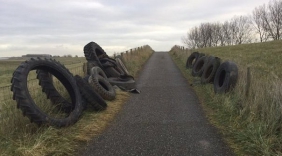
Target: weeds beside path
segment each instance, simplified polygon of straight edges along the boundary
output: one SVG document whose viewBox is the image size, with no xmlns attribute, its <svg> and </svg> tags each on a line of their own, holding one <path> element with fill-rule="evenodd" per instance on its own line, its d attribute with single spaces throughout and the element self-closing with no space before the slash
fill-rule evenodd
<svg viewBox="0 0 282 156">
<path fill-rule="evenodd" d="M 80 155 L 91 156 L 98 156 L 115 155 L 119 156 L 130 155 L 194 155 L 226 155 L 231 156 L 232 153 L 223 141 L 214 127 L 209 124 L 199 104 L 196 96 L 188 85 L 185 79 L 173 62 L 167 52 L 155 52 L 148 61 L 140 74 L 137 84 L 138 88 L 141 90 L 141 94 L 131 96 L 118 117 L 108 129 L 102 134 L 91 142 L 88 147 L 84 149 Z"/>
<path fill-rule="evenodd" d="M 30 122 L 27 118 L 23 116 L 21 111 L 16 108 L 16 102 L 12 100 L 12 96 L 9 87 L 1 92 L 6 93 L 3 97 L 0 96 L 3 100 L 0 103 L 0 155 L 7 156 L 28 156 L 33 155 L 37 156 L 46 155 L 74 155 L 78 148 L 85 144 L 94 137 L 101 133 L 114 118 L 117 113 L 121 110 L 124 102 L 128 99 L 129 95 L 127 92 L 117 91 L 117 96 L 115 101 L 107 101 L 108 106 L 106 110 L 100 112 L 96 112 L 90 109 L 84 112 L 79 121 L 74 125 L 64 128 L 58 129 L 46 126 L 40 127 Z M 149 58 L 153 51 L 148 45 L 146 48 L 140 49 L 139 53 L 130 55 L 136 59 L 128 59 L 126 65 L 131 66 L 133 60 L 135 65 L 140 67 L 133 71 L 129 69 L 129 72 L 135 75 L 145 61 Z M 73 74 L 78 74 L 83 76 L 83 70 L 82 63 L 80 63 L 78 68 L 76 65 L 73 69 L 71 64 L 67 66 Z M 36 82 L 37 88 L 34 89 L 41 92 L 40 87 Z M 4 74 L 12 76 L 12 73 L 8 74 L 4 73 Z M 6 79 L 11 79 L 10 77 Z"/>
<path fill-rule="evenodd" d="M 282 133 L 281 129 L 282 123 L 282 105 L 281 101 L 282 93 L 282 85 L 281 81 L 282 73 L 282 65 L 281 63 L 282 53 L 281 49 L 282 41 L 272 41 L 274 42 L 259 43 L 233 46 L 198 49 L 197 50 L 206 54 L 220 57 L 223 61 L 228 60 L 234 61 L 238 65 L 239 71 L 239 79 L 236 87 L 232 92 L 225 94 L 214 94 L 213 85 L 209 84 L 203 85 L 199 83 L 199 79 L 191 76 L 191 70 L 185 68 L 185 64 L 188 57 L 193 51 L 185 51 L 173 47 L 170 53 L 174 60 L 181 70 L 183 74 L 193 86 L 199 98 L 202 100 L 203 106 L 208 113 L 208 116 L 211 120 L 213 124 L 220 128 L 225 137 L 238 155 L 282 155 Z M 249 95 L 246 96 L 247 67 L 249 67 L 251 72 L 251 85 Z"/>
</svg>

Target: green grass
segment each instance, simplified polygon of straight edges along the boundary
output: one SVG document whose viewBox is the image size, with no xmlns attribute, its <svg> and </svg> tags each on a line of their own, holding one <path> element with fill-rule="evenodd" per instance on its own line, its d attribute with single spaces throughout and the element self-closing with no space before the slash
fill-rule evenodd
<svg viewBox="0 0 282 156">
<path fill-rule="evenodd" d="M 0 83 L 0 87 L 7 86 L 11 85 L 10 84 L 11 77 L 14 71 L 20 64 L 22 62 L 30 58 L 11 58 L 7 60 L 0 60 L 0 79 L 1 79 Z M 85 58 L 83 57 L 72 58 L 64 57 L 59 57 L 55 59 L 65 65 L 76 74 L 84 62 L 86 62 Z"/>
<path fill-rule="evenodd" d="M 188 57 L 193 51 L 183 51 L 176 47 L 172 48 L 170 52 L 174 60 L 190 83 L 192 83 L 197 94 L 201 101 L 203 106 L 207 113 L 209 118 L 214 125 L 219 128 L 224 135 L 226 140 L 234 150 L 237 155 L 282 155 L 282 134 L 281 130 L 282 122 L 282 103 L 281 99 L 282 95 L 282 85 L 281 81 L 282 73 L 281 59 L 282 55 L 282 41 L 273 41 L 271 42 L 250 44 L 225 47 L 220 47 L 201 49 L 196 50 L 205 54 L 220 57 L 222 61 L 229 60 L 233 61 L 238 65 L 239 71 L 239 80 L 234 90 L 226 94 L 222 94 L 218 95 L 214 93 L 212 84 L 205 85 L 198 83 L 199 78 L 191 77 L 191 69 L 185 69 L 185 64 Z M 247 67 L 250 67 L 251 75 L 251 86 L 249 96 L 245 96 L 246 91 Z"/>
<path fill-rule="evenodd" d="M 136 52 L 131 53 L 133 54 L 128 53 L 123 55 L 123 60 L 125 63 L 125 65 L 128 70 L 132 76 L 136 77 L 138 74 L 138 72 L 140 69 L 141 68 L 140 65 L 143 65 L 148 59 L 151 55 L 153 52 L 153 51 L 149 46 L 144 48 Z"/>
<path fill-rule="evenodd" d="M 27 117 L 23 116 L 21 111 L 16 108 L 16 102 L 12 100 L 12 93 L 10 90 L 10 81 L 13 71 L 20 62 L 25 60 L 9 60 L 15 66 L 11 68 L 12 73 L 6 74 L 2 74 L 10 80 L 3 84 L 7 87 L 0 87 L 0 155 L 9 156 L 16 155 L 14 156 L 47 155 L 74 155 L 78 153 L 81 146 L 83 146 L 94 137 L 100 134 L 111 122 L 117 113 L 121 110 L 123 105 L 129 96 L 129 93 L 117 90 L 116 100 L 112 101 L 107 101 L 108 106 L 106 110 L 98 112 L 90 109 L 87 109 L 77 123 L 68 127 L 58 129 L 45 126 L 39 127 L 35 124 L 30 122 Z M 131 74 L 135 75 L 152 53 L 152 49 L 148 46 L 142 50 L 134 51 L 132 55 L 128 56 L 123 56 L 129 59 L 124 63 L 130 67 L 133 64 L 139 67 L 133 70 L 130 68 L 128 69 Z M 35 73 L 31 72 L 29 76 L 30 81 L 28 83 L 28 87 L 35 102 L 42 103 L 45 105 L 38 106 L 42 108 L 50 102 L 42 92 L 37 80 L 35 78 Z M 84 75 L 83 68 L 83 62 L 85 62 L 85 58 L 60 58 L 59 61 L 66 65 L 66 66 L 73 74 Z M 69 98 L 67 94 L 65 94 L 65 90 L 60 83 L 56 83 L 56 87 L 65 98 Z M 0 66 L 0 69 L 9 67 L 6 62 L 7 67 Z M 48 112 L 50 108 L 46 107 Z"/>
</svg>

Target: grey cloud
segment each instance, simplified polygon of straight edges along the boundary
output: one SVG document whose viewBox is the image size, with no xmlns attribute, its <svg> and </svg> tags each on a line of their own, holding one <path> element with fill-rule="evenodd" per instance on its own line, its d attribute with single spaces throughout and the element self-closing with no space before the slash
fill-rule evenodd
<svg viewBox="0 0 282 156">
<path fill-rule="evenodd" d="M 83 56 L 82 50 L 84 45 L 91 41 L 95 41 L 110 53 L 121 51 L 146 44 L 151 45 L 156 51 L 161 50 L 168 50 L 175 44 L 181 44 L 181 37 L 186 34 L 188 29 L 202 22 L 216 22 L 213 20 L 225 20 L 230 17 L 236 12 L 242 11 L 242 8 L 250 8 L 250 13 L 252 9 L 261 3 L 265 3 L 269 0 L 262 0 L 258 1 L 254 0 L 247 1 L 237 0 L 228 1 L 224 0 L 205 1 L 203 0 L 194 1 L 180 0 L 173 1 L 169 0 L 145 0 L 141 1 L 131 0 L 123 0 L 119 1 L 113 0 L 99 0 L 95 1 L 87 0 L 76 1 L 72 0 L 62 0 L 58 1 L 52 0 L 47 1 L 39 0 L 22 1 L 18 0 L 0 0 L 0 56 L 18 55 L 22 55 L 26 53 L 38 52 L 55 54 L 69 54 Z"/>
</svg>

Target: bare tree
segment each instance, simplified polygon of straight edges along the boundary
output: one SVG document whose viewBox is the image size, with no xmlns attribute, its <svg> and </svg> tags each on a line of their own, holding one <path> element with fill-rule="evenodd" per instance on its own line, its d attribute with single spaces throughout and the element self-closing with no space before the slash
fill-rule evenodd
<svg viewBox="0 0 282 156">
<path fill-rule="evenodd" d="M 188 48 L 193 49 L 201 47 L 199 45 L 201 44 L 200 37 L 198 29 L 198 27 L 196 27 L 192 28 L 189 32 L 188 31 L 186 37 L 182 37 L 182 42 L 186 45 L 187 45 Z"/>
<path fill-rule="evenodd" d="M 223 25 L 222 26 L 222 33 L 224 37 L 223 42 L 220 44 L 227 45 L 232 45 L 232 32 L 231 25 L 229 21 L 225 21 Z"/>
<path fill-rule="evenodd" d="M 281 39 L 282 27 L 282 0 L 273 0 L 268 3 L 268 6 L 264 5 L 260 6 L 261 16 L 262 19 L 264 23 L 263 22 L 263 27 L 264 31 L 266 31 L 269 38 L 272 38 L 273 40 L 277 40 Z"/>
<path fill-rule="evenodd" d="M 282 37 L 282 0 L 271 0 L 267 5 L 263 5 L 255 8 L 252 13 L 252 16 L 234 16 L 230 21 L 226 21 L 223 23 L 202 23 L 198 26 L 194 27 L 188 32 L 186 37 L 182 37 L 182 42 L 190 48 L 199 48 L 219 46 L 232 45 L 247 43 L 251 43 L 254 39 L 254 32 L 256 33 L 255 35 L 259 37 L 260 42 L 264 42 L 270 39 L 276 40 L 280 40 Z"/>
<path fill-rule="evenodd" d="M 251 43 L 252 39 L 251 34 L 251 24 L 249 18 L 246 16 L 234 16 L 231 21 L 232 39 L 232 44 L 236 44 L 234 45 L 246 43 Z"/>
<path fill-rule="evenodd" d="M 221 45 L 221 46 L 223 45 L 219 44 L 219 42 L 222 43 L 223 36 L 221 32 L 222 30 L 222 24 L 218 23 L 214 23 L 213 25 L 212 23 L 212 45 L 213 47 Z"/>
<path fill-rule="evenodd" d="M 281 39 L 282 23 L 282 0 L 278 1 L 279 0 L 272 0 L 274 1 L 270 1 L 268 6 L 269 10 L 269 15 L 270 21 L 271 21 L 269 25 L 270 25 L 270 29 L 272 29 L 272 38 L 275 40 L 279 40 Z"/>
<path fill-rule="evenodd" d="M 206 32 L 207 28 L 206 30 L 206 24 L 205 23 L 201 23 L 199 27 L 200 41 L 201 41 L 199 45 L 198 44 L 199 48 L 207 47 L 208 37 L 207 33 Z"/>
<path fill-rule="evenodd" d="M 264 42 L 268 40 L 269 36 L 265 28 L 266 26 L 266 21 L 263 19 L 264 7 L 262 6 L 258 7 L 257 7 L 253 10 L 252 15 L 252 19 L 253 25 L 255 29 L 259 36 L 260 42 Z"/>
</svg>

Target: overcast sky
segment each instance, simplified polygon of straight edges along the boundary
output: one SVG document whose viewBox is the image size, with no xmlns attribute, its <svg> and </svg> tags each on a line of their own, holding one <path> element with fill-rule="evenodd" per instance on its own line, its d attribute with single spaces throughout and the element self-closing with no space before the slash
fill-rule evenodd
<svg viewBox="0 0 282 156">
<path fill-rule="evenodd" d="M 114 52 L 119 52 L 140 46 L 148 44 L 156 51 L 169 51 L 174 44 L 182 45 L 181 39 L 191 27 L 196 26 L 203 22 L 219 22 L 230 19 L 235 15 L 246 15 L 250 14 L 254 8 L 267 2 L 270 0 L 170 0 L 87 0 L 30 0 L 26 1 L 22 0 L 0 0 L 0 57 L 15 56 L 20 56 L 29 53 L 42 53 L 56 55 L 64 55 L 69 54 L 73 55 L 83 56 L 83 46 L 91 41 L 98 43 L 110 56 Z"/>
</svg>

